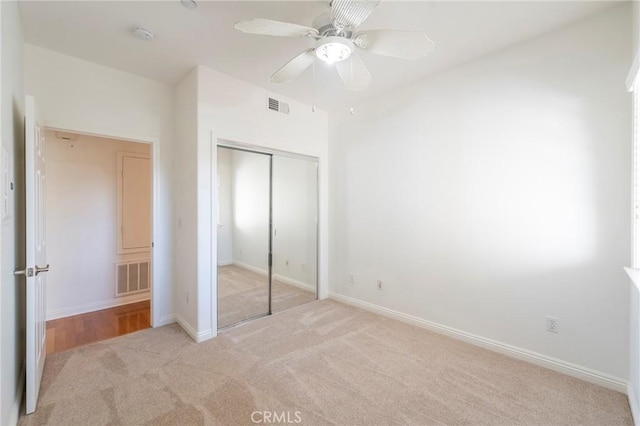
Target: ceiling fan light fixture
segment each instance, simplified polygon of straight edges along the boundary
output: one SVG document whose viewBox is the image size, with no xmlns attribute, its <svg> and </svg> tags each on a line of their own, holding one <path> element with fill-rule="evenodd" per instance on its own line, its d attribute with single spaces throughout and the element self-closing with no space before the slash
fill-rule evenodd
<svg viewBox="0 0 640 426">
<path fill-rule="evenodd" d="M 354 46 L 352 42 L 345 38 L 337 36 L 331 36 L 319 40 L 315 47 L 315 53 L 318 58 L 327 63 L 330 64 L 343 61 L 349 58 L 353 52 Z"/>
</svg>

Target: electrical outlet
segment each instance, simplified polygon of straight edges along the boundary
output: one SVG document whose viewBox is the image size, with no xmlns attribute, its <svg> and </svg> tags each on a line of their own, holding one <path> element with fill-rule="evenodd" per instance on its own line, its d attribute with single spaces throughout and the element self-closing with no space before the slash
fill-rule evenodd
<svg viewBox="0 0 640 426">
<path fill-rule="evenodd" d="M 354 274 L 350 273 L 352 274 L 349 274 L 348 282 L 352 284 L 355 282 Z"/>
<path fill-rule="evenodd" d="M 383 290 L 383 281 L 379 280 L 377 280 L 377 289 L 379 290 Z"/>
<path fill-rule="evenodd" d="M 305 271 L 305 264 L 301 264 L 301 270 L 304 271 Z"/>
<path fill-rule="evenodd" d="M 555 333 L 559 333 L 559 319 L 554 317 L 548 316 L 546 318 L 546 330 L 549 332 Z"/>
</svg>

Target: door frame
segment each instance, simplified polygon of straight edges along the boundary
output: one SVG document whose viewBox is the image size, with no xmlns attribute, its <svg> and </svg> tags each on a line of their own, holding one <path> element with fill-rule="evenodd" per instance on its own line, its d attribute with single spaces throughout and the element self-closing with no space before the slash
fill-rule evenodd
<svg viewBox="0 0 640 426">
<path fill-rule="evenodd" d="M 310 161 L 314 161 L 317 165 L 316 172 L 316 270 L 315 300 L 320 300 L 321 296 L 320 269 L 321 250 L 320 231 L 321 198 L 320 181 L 320 158 L 313 156 L 285 151 L 221 138 L 217 138 L 211 133 L 212 141 L 211 160 L 217 172 L 217 149 L 221 147 L 271 156 L 270 165 L 270 211 L 272 207 L 272 189 L 273 155 Z M 218 301 L 217 252 L 217 223 L 216 207 L 219 201 L 217 182 L 217 173 L 211 173 L 211 186 L 212 190 L 211 205 L 211 226 L 213 231 L 211 244 L 213 248 L 211 261 L 216 270 L 212 272 L 212 289 L 211 293 L 212 303 L 212 329 L 217 332 L 221 330 L 218 326 L 218 311 L 217 307 Z M 270 265 L 269 272 L 269 314 L 271 316 L 271 291 L 272 269 Z M 273 226 L 270 222 L 270 233 L 269 242 L 271 251 Z M 238 324 L 233 324 L 225 328 L 232 327 Z"/>
<path fill-rule="evenodd" d="M 161 319 L 159 310 L 156 305 L 157 290 L 155 277 L 161 275 L 159 265 L 155 260 L 154 249 L 155 241 L 158 241 L 158 215 L 159 211 L 158 196 L 158 191 L 160 172 L 160 146 L 159 139 L 154 137 L 141 137 L 124 134 L 111 134 L 91 132 L 76 128 L 60 127 L 53 125 L 43 125 L 44 129 L 56 131 L 103 138 L 150 145 L 150 156 L 152 164 L 151 189 L 151 194 L 152 198 L 150 216 L 151 225 L 150 258 L 151 266 L 150 289 L 150 326 L 152 327 L 164 325 Z"/>
</svg>

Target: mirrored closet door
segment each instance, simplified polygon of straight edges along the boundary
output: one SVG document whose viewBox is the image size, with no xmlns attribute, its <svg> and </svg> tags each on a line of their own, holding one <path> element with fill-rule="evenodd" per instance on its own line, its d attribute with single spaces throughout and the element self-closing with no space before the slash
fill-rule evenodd
<svg viewBox="0 0 640 426">
<path fill-rule="evenodd" d="M 249 151 L 237 148 L 219 146 L 218 154 L 218 329 L 223 328 L 262 316 L 292 308 L 315 300 L 317 296 L 318 218 L 318 183 L 317 160 L 311 158 Z"/>
<path fill-rule="evenodd" d="M 218 152 L 218 239 L 218 327 L 221 328 L 253 318 L 259 317 L 270 313 L 270 276 L 269 271 L 270 243 L 270 227 L 271 155 L 219 147 Z"/>
<path fill-rule="evenodd" d="M 272 206 L 273 216 L 272 244 L 273 250 L 272 285 L 272 311 L 278 312 L 315 300 L 317 283 L 317 214 L 318 210 L 317 173 L 317 161 L 274 155 L 272 177 L 273 202 Z"/>
</svg>

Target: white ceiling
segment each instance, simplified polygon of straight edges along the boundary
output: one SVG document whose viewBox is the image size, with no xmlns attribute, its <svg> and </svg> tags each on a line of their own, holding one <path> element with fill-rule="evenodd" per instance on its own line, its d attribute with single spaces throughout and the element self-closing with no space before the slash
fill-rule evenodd
<svg viewBox="0 0 640 426">
<path fill-rule="evenodd" d="M 493 2 L 477 1 L 465 2 L 383 1 L 360 29 L 386 28 L 426 32 L 436 45 L 436 51 L 426 58 L 410 61 L 379 56 L 359 51 L 374 79 L 366 92 L 349 92 L 343 86 L 334 70 L 318 61 L 315 84 L 311 67 L 296 81 L 276 85 L 269 82 L 270 74 L 311 44 L 313 40 L 269 37 L 243 34 L 232 27 L 236 21 L 259 17 L 310 25 L 315 17 L 328 9 L 328 1 L 199 1 L 197 10 L 185 9 L 178 0 L 157 1 L 28 1 L 19 3 L 26 42 L 121 70 L 173 84 L 195 65 L 204 65 L 279 93 L 325 108 L 344 108 L 372 96 L 472 59 L 526 40 L 618 4 L 614 1 L 563 1 Z M 152 30 L 156 37 L 151 43 L 135 39 L 130 32 L 135 24 Z"/>
</svg>

